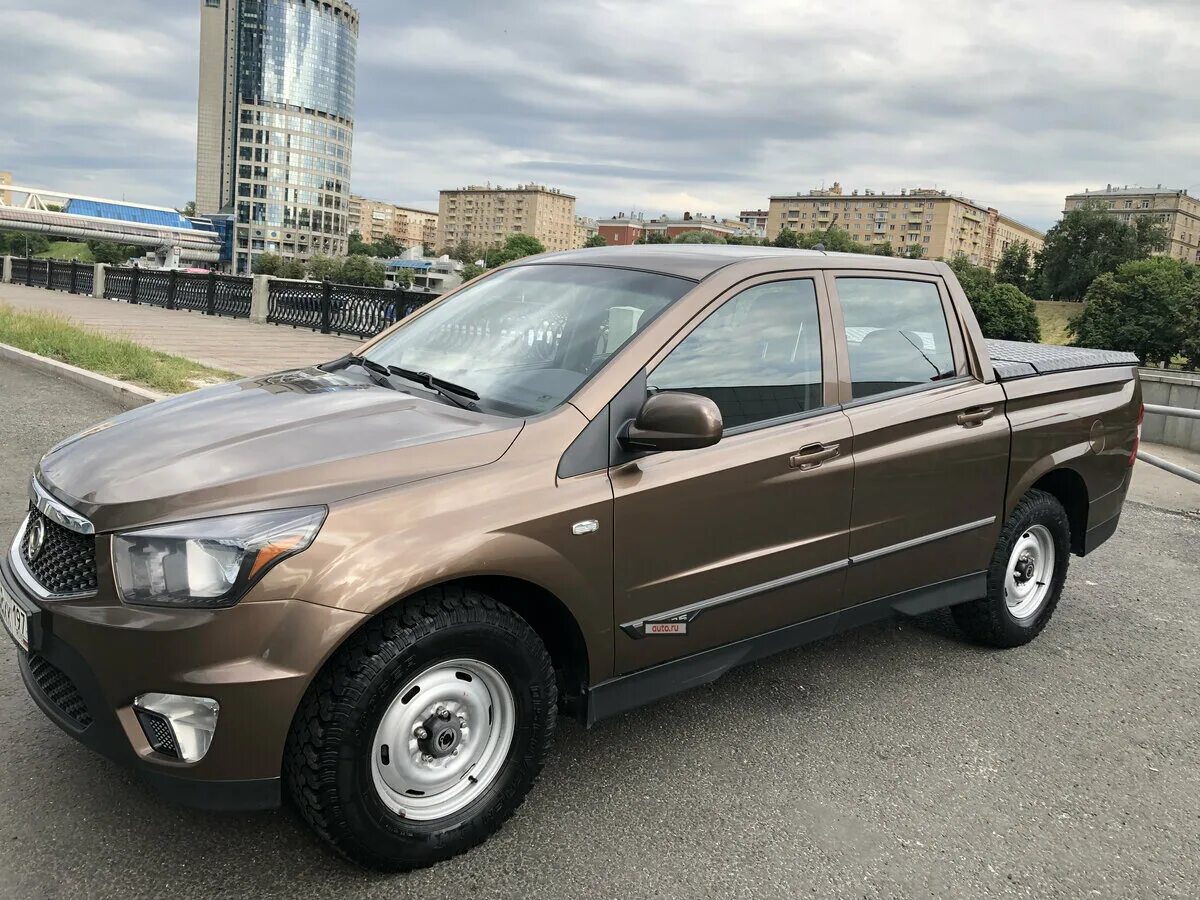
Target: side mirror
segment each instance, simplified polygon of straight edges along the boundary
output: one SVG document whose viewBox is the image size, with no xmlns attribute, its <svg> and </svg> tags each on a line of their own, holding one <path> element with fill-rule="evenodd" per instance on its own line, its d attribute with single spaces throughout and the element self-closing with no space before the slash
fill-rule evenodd
<svg viewBox="0 0 1200 900">
<path fill-rule="evenodd" d="M 621 445 L 630 450 L 676 451 L 702 448 L 719 443 L 723 433 L 723 424 L 720 410 L 711 399 L 695 394 L 680 392 L 665 392 L 648 397 L 634 421 L 626 426 L 620 437 Z"/>
</svg>

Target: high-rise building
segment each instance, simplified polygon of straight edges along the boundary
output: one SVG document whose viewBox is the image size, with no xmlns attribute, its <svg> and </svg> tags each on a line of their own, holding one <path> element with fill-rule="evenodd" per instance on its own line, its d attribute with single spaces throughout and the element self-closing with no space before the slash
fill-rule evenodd
<svg viewBox="0 0 1200 900">
<path fill-rule="evenodd" d="M 13 184 L 13 179 L 11 173 L 6 171 L 0 171 L 0 188 Z M 12 205 L 12 191 L 0 190 L 0 199 L 6 205 Z"/>
<path fill-rule="evenodd" d="M 664 214 L 652 219 L 622 213 L 612 218 L 598 222 L 599 233 L 606 238 L 607 245 L 617 246 L 634 244 L 647 240 L 649 235 L 657 232 L 656 240 L 660 242 L 671 241 L 685 234 L 695 232 L 706 233 L 721 241 L 746 234 L 745 225 L 739 221 L 699 215 L 684 212 L 682 218 L 673 218 Z"/>
<path fill-rule="evenodd" d="M 1089 190 L 1065 197 L 1064 212 L 1069 212 L 1087 201 L 1095 201 L 1111 214 L 1132 225 L 1143 216 L 1152 217 L 1155 222 L 1166 227 L 1168 235 L 1168 246 L 1156 255 L 1168 255 L 1178 259 L 1195 263 L 1200 262 L 1200 199 L 1190 195 L 1186 189 L 1163 188 L 1161 184 L 1154 188 L 1124 186 L 1116 187 L 1110 184 L 1105 189 Z"/>
<path fill-rule="evenodd" d="M 596 219 L 591 217 L 576 216 L 575 223 L 574 248 L 582 248 L 586 245 L 587 241 L 598 234 L 598 224 Z"/>
<path fill-rule="evenodd" d="M 573 249 L 576 236 L 575 197 L 541 185 L 529 184 L 509 189 L 490 186 L 473 186 L 440 192 L 438 250 L 464 242 L 485 248 L 500 247 L 513 234 L 530 234 L 551 251 Z"/>
<path fill-rule="evenodd" d="M 856 190 L 847 195 L 836 181 L 830 189 L 811 190 L 806 194 L 771 196 L 765 235 L 773 241 L 784 227 L 800 232 L 823 231 L 835 226 L 849 233 L 852 239 L 871 246 L 889 243 L 897 253 L 906 252 L 911 245 L 922 246 L 925 258 L 949 260 L 961 252 L 974 264 L 994 268 L 1006 246 L 1024 240 L 1033 252 L 1039 251 L 1044 241 L 1044 234 L 990 207 L 936 189 L 920 188 L 892 193 Z"/>
<path fill-rule="evenodd" d="M 315 254 L 344 255 L 347 251 L 350 172 L 355 90 L 355 68 L 360 16 L 345 0 L 202 0 L 196 199 L 198 214 L 226 214 L 234 217 L 233 267 L 236 272 L 250 272 L 253 255 L 266 251 L 304 260 Z"/>
<path fill-rule="evenodd" d="M 348 218 L 350 233 L 357 232 L 365 243 L 375 243 L 389 236 L 406 248 L 424 245 L 434 246 L 437 239 L 439 213 L 401 206 L 356 195 L 350 195 Z"/>
</svg>

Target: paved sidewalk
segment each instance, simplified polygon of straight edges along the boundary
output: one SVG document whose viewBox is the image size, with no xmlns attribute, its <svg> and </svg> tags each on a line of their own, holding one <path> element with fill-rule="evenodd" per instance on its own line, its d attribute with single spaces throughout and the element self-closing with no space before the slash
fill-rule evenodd
<svg viewBox="0 0 1200 900">
<path fill-rule="evenodd" d="M 355 339 L 328 335 L 284 326 L 260 325 L 241 320 L 91 298 L 20 285 L 0 284 L 0 303 L 24 310 L 51 312 L 70 318 L 80 325 L 108 336 L 126 338 L 157 350 L 189 358 L 206 365 L 244 375 L 255 375 L 314 363 L 336 358 L 361 343 Z"/>
</svg>

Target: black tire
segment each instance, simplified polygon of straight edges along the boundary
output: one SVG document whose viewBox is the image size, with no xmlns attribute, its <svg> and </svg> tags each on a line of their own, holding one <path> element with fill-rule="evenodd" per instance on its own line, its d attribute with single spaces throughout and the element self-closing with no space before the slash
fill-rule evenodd
<svg viewBox="0 0 1200 900">
<path fill-rule="evenodd" d="M 1027 644 L 1045 628 L 1054 613 L 1066 580 L 1070 556 L 1070 523 L 1064 508 L 1054 496 L 1039 490 L 1032 490 L 1021 499 L 1003 527 L 988 569 L 986 598 L 952 606 L 952 614 L 960 629 L 975 642 L 994 647 L 1011 648 Z M 1009 609 L 1005 596 L 1005 579 L 1015 543 L 1034 525 L 1044 526 L 1050 533 L 1055 548 L 1053 574 L 1049 593 L 1036 612 L 1023 619 L 1016 618 Z"/>
<path fill-rule="evenodd" d="M 551 746 L 556 721 L 557 689 L 552 663 L 538 635 L 523 618 L 486 595 L 473 590 L 453 586 L 426 590 L 373 619 L 330 660 L 309 688 L 295 716 L 285 750 L 284 775 L 290 798 L 310 826 L 340 853 L 355 862 L 378 870 L 399 871 L 424 867 L 466 851 L 494 833 L 521 804 L 539 774 Z M 504 675 L 515 702 L 515 732 L 504 764 L 488 788 L 466 807 L 440 819 L 410 822 L 384 804 L 375 788 L 371 772 L 372 740 L 385 709 L 407 681 L 439 661 L 464 656 L 482 660 Z"/>
</svg>

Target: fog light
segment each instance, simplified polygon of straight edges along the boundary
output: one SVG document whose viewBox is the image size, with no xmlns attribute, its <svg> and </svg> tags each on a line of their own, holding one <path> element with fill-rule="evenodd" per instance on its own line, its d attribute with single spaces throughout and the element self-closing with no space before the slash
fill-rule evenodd
<svg viewBox="0 0 1200 900">
<path fill-rule="evenodd" d="M 210 746 L 217 722 L 219 705 L 215 699 L 161 693 L 147 693 L 136 697 L 134 707 L 150 745 L 156 751 L 177 757 L 188 762 L 196 762 L 203 758 Z M 163 732 L 169 729 L 170 739 Z"/>
</svg>

